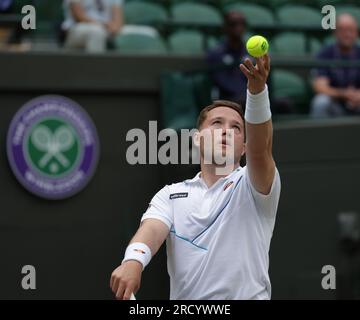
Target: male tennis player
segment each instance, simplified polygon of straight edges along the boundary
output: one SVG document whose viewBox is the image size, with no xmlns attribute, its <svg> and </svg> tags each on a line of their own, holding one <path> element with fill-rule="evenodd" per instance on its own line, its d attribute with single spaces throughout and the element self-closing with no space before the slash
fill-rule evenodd
<svg viewBox="0 0 360 320">
<path fill-rule="evenodd" d="M 110 285 L 117 299 L 130 299 L 132 293 L 139 289 L 142 271 L 166 239 L 168 272 L 170 276 L 170 299 L 271 299 L 271 287 L 268 273 L 269 261 L 268 254 L 280 193 L 280 179 L 272 155 L 272 126 L 270 106 L 266 82 L 270 71 L 270 59 L 268 55 L 256 59 L 255 67 L 249 58 L 239 67 L 248 79 L 248 87 L 245 118 L 239 105 L 226 101 L 219 101 L 203 109 L 199 115 L 198 124 L 199 133 L 193 139 L 200 146 L 201 172 L 192 179 L 166 186 L 157 193 L 152 200 L 149 207 L 142 217 L 140 226 L 126 250 L 122 264 L 112 273 Z M 234 155 L 230 174 L 223 176 L 217 174 L 220 165 L 214 162 L 206 165 L 204 158 L 206 152 L 203 141 L 200 137 L 210 133 L 213 139 L 213 155 L 220 150 L 226 153 L 232 148 Z M 247 165 L 243 167 L 239 165 L 241 157 L 246 153 Z M 213 133 L 219 129 L 223 130 L 219 140 Z M 234 145 L 228 143 L 228 134 L 233 139 Z"/>
</svg>

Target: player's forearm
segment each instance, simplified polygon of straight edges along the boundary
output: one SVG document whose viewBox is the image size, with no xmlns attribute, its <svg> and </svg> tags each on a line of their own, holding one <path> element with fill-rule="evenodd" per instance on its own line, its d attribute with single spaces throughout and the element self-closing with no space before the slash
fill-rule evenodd
<svg viewBox="0 0 360 320">
<path fill-rule="evenodd" d="M 247 161 L 250 162 L 253 160 L 259 160 L 263 159 L 265 160 L 272 157 L 272 137 L 273 133 L 272 122 L 271 120 L 267 121 L 267 122 L 259 124 L 253 124 L 246 122 L 246 134 L 247 140 L 246 147 Z"/>
<path fill-rule="evenodd" d="M 145 243 L 150 249 L 152 256 L 156 254 L 166 238 L 168 233 L 167 227 L 160 221 L 157 221 L 153 219 L 146 219 L 141 225 L 131 240 L 129 244 L 137 242 Z"/>
</svg>

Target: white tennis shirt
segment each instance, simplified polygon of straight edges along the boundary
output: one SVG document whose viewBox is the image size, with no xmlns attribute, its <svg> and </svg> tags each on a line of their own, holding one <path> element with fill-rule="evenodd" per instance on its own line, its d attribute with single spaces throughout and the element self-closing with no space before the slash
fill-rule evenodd
<svg viewBox="0 0 360 320">
<path fill-rule="evenodd" d="M 170 233 L 166 240 L 167 252 L 167 265 L 170 278 L 170 299 L 203 299 L 207 300 L 230 299 L 271 299 L 271 287 L 268 273 L 269 261 L 268 255 L 280 194 L 280 179 L 278 171 L 276 170 L 270 193 L 266 195 L 259 193 L 252 187 L 246 167 L 235 169 L 228 177 L 221 178 L 209 189 L 199 174 L 192 179 L 166 186 L 157 193 L 152 200 L 148 209 L 143 215 L 141 221 L 150 218 L 159 219 L 169 227 Z"/>
</svg>

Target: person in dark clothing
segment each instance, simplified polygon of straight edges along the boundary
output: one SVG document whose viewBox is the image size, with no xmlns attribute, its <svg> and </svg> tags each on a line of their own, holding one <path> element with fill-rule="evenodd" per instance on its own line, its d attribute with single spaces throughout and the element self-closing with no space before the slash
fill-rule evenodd
<svg viewBox="0 0 360 320">
<path fill-rule="evenodd" d="M 210 67 L 215 67 L 222 64 L 228 65 L 230 66 L 237 62 L 241 62 L 247 55 L 246 48 L 243 40 L 243 36 L 246 28 L 246 21 L 244 16 L 240 12 L 232 11 L 225 15 L 224 24 L 225 40 L 207 53 L 207 61 Z M 247 80 L 236 64 L 232 67 L 219 69 L 211 72 L 211 78 L 214 84 L 219 89 L 219 99 L 230 100 L 245 105 L 246 92 L 247 86 Z"/>
<path fill-rule="evenodd" d="M 245 108 L 246 104 L 247 84 L 247 80 L 244 75 L 240 70 L 238 66 L 249 56 L 247 52 L 244 37 L 246 26 L 246 20 L 243 14 L 238 11 L 229 11 L 224 18 L 224 27 L 225 39 L 216 47 L 207 52 L 207 60 L 210 70 L 211 79 L 214 85 L 218 90 L 218 95 L 212 98 L 233 101 L 240 104 Z M 275 114 L 286 114 L 295 112 L 295 106 L 291 98 L 282 98 L 272 99 L 272 112 Z M 271 91 L 271 82 L 269 86 Z"/>
<path fill-rule="evenodd" d="M 360 114 L 360 68 L 356 67 L 337 67 L 333 68 L 318 68 L 313 71 L 314 78 L 313 83 L 313 88 L 316 94 L 312 102 L 310 115 L 314 118 L 318 118 Z M 349 14 L 343 14 L 338 17 L 337 26 L 335 33 L 336 42 L 323 48 L 318 55 L 318 59 L 322 61 L 329 60 L 360 61 L 360 47 L 357 43 L 358 37 L 358 26 L 356 20 Z"/>
</svg>

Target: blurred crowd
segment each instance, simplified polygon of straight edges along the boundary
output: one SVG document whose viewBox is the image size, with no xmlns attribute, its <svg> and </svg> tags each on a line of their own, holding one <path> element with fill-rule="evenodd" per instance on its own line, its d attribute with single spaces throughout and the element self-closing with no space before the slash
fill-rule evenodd
<svg viewBox="0 0 360 320">
<path fill-rule="evenodd" d="M 312 85 L 315 95 L 311 103 L 310 116 L 314 118 L 320 118 L 340 116 L 356 114 L 360 114 L 360 67 L 341 67 L 335 68 L 323 66 L 312 70 Z M 327 65 L 331 64 L 331 60 L 340 60 L 350 62 L 360 62 L 360 47 L 358 44 L 358 25 L 356 19 L 350 14 L 344 13 L 337 17 L 337 27 L 334 33 L 335 41 L 321 48 L 316 57 L 319 61 L 326 62 Z M 247 56 L 244 39 L 244 35 L 246 30 L 246 21 L 243 15 L 238 12 L 229 12 L 225 17 L 225 22 L 224 29 L 226 37 L 218 46 L 208 52 L 207 57 L 210 65 L 222 62 L 231 61 L 239 61 L 238 57 L 242 59 Z M 246 78 L 236 66 L 233 68 L 220 70 L 213 73 L 211 78 L 219 89 L 219 98 L 237 101 L 244 105 L 246 94 Z M 294 110 L 291 102 L 275 100 L 273 103 L 273 108 L 276 113 L 290 113 Z"/>
<path fill-rule="evenodd" d="M 336 28 L 333 35 L 333 39 L 318 49 L 315 55 L 319 62 L 319 67 L 314 68 L 311 72 L 311 85 L 313 94 L 307 112 L 312 118 L 321 118 L 360 114 L 360 68 L 356 65 L 360 60 L 360 47 L 358 43 L 358 22 L 351 12 L 338 14 Z M 151 35 L 158 32 L 153 28 L 142 25 L 125 25 L 124 0 L 63 0 L 62 5 L 61 20 L 57 26 L 57 41 L 64 50 L 82 50 L 89 53 L 101 53 L 118 46 L 123 40 L 118 36 L 135 32 L 145 35 Z M 245 39 L 249 37 L 247 17 L 239 10 L 230 10 L 224 13 L 223 20 L 222 33 L 215 43 L 208 45 L 205 54 L 209 66 L 224 66 L 217 68 L 210 68 L 209 75 L 213 85 L 212 98 L 226 99 L 236 101 L 244 104 L 247 86 L 246 80 L 238 67 L 238 63 L 247 56 L 245 45 Z M 12 18 L 17 22 L 15 14 L 20 13 L 15 0 L 0 0 L 0 49 L 7 49 L 21 40 L 19 23 L 12 23 Z M 277 114 L 292 114 L 298 111 L 291 96 L 284 95 L 273 98 L 273 112 Z M 331 64 L 340 62 L 339 67 Z M 276 82 L 268 85 L 276 87 Z"/>
</svg>

